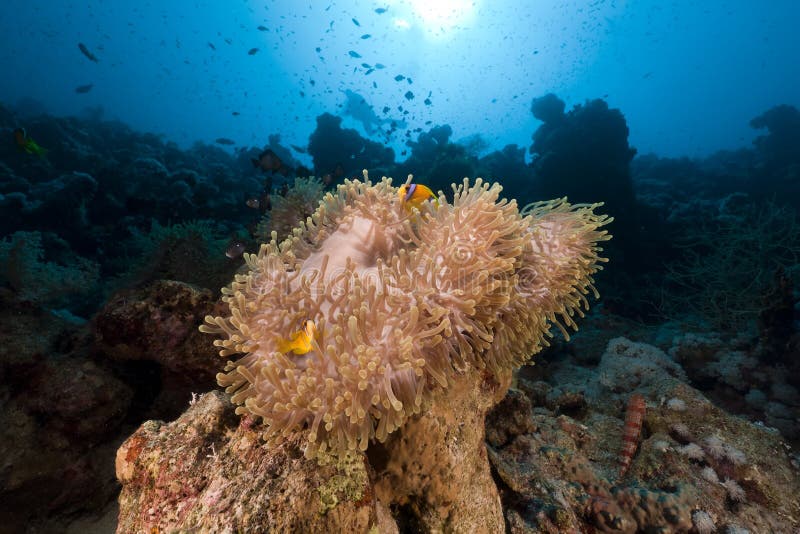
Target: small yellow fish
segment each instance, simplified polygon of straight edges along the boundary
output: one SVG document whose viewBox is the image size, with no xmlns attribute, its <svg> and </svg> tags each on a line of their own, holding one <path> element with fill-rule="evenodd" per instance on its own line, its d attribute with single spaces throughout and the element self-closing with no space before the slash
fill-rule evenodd
<svg viewBox="0 0 800 534">
<path fill-rule="evenodd" d="M 46 154 L 46 150 L 38 145 L 32 138 L 30 138 L 24 128 L 16 128 L 13 133 L 15 142 L 19 149 L 29 154 L 34 154 L 38 156 L 43 156 Z"/>
<path fill-rule="evenodd" d="M 290 336 L 290 339 L 278 338 L 278 352 L 285 353 L 292 352 L 298 355 L 302 355 L 311 351 L 316 346 L 316 339 L 318 332 L 315 323 L 311 320 L 307 320 L 303 322 L 303 328 Z"/>
<path fill-rule="evenodd" d="M 424 185 L 413 183 L 407 183 L 399 187 L 398 193 L 401 203 L 408 213 L 414 208 L 420 210 L 423 203 L 431 199 L 438 208 L 439 204 L 438 199 L 431 189 Z"/>
</svg>

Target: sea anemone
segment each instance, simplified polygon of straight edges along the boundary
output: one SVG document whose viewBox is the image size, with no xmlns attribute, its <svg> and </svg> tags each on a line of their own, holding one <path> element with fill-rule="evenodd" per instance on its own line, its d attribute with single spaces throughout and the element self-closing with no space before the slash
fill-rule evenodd
<svg viewBox="0 0 800 534">
<path fill-rule="evenodd" d="M 712 436 L 708 436 L 703 440 L 704 444 L 704 448 L 709 455 L 715 459 L 720 460 L 724 458 L 726 453 L 726 446 L 719 436 L 714 435 Z"/>
<path fill-rule="evenodd" d="M 715 470 L 711 466 L 706 466 L 701 470 L 700 474 L 703 479 L 711 483 L 715 484 L 719 482 L 718 476 Z"/>
<path fill-rule="evenodd" d="M 747 499 L 746 493 L 742 487 L 734 480 L 730 479 L 726 479 L 721 485 L 726 489 L 728 497 L 732 502 L 737 503 L 745 502 Z"/>
<path fill-rule="evenodd" d="M 597 296 L 592 277 L 601 263 L 599 243 L 611 238 L 602 228 L 611 219 L 593 212 L 598 205 L 570 205 L 564 199 L 534 204 L 519 212 L 515 201 L 499 200 L 501 187 L 478 180 L 455 187 L 452 204 L 440 193 L 437 204 L 429 202 L 409 214 L 399 206 L 398 191 L 387 177 L 373 185 L 364 171 L 365 181 L 348 180 L 323 198 L 317 211 L 280 243 L 275 236 L 255 254 L 244 254 L 249 272 L 238 275 L 222 294 L 231 314 L 226 317 L 207 316 L 201 331 L 223 336 L 215 341 L 223 357 L 244 354 L 229 363 L 216 379 L 232 397 L 239 413 L 261 417 L 266 439 L 276 441 L 303 427 L 308 428 L 306 456 L 366 449 L 371 438 L 383 442 L 412 415 L 420 412 L 437 388 L 446 388 L 465 366 L 474 366 L 499 376 L 519 366 L 546 345 L 552 325 L 575 328 L 574 315 L 582 316 L 590 290 Z M 303 355 L 279 353 L 276 346 L 310 319 L 318 326 L 314 349 Z"/>
<path fill-rule="evenodd" d="M 670 427 L 670 433 L 677 439 L 682 443 L 686 443 L 692 441 L 692 434 L 690 430 L 687 425 L 683 423 L 678 422 L 674 423 Z"/>
<path fill-rule="evenodd" d="M 687 409 L 686 402 L 679 398 L 675 397 L 668 400 L 666 405 L 668 409 L 675 411 L 684 411 Z"/>
<path fill-rule="evenodd" d="M 699 534 L 711 534 L 716 532 L 716 527 L 713 519 L 708 512 L 701 510 L 696 510 L 692 512 L 692 521 L 695 531 Z"/>
<path fill-rule="evenodd" d="M 677 449 L 681 454 L 691 460 L 702 460 L 704 457 L 704 451 L 700 446 L 695 443 L 689 443 Z"/>
<path fill-rule="evenodd" d="M 747 461 L 746 456 L 742 451 L 726 443 L 718 436 L 714 435 L 715 436 L 709 436 L 704 439 L 704 447 L 710 456 L 718 460 L 727 460 L 735 465 L 744 465 Z"/>
</svg>

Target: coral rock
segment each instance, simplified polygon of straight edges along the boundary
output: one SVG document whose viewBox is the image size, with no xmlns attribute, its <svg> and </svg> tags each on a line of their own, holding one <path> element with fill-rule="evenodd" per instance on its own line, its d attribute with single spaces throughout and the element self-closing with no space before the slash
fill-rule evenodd
<svg viewBox="0 0 800 534">
<path fill-rule="evenodd" d="M 278 446 L 268 447 L 248 425 L 240 424 L 229 401 L 221 393 L 213 392 L 202 396 L 176 421 L 169 424 L 153 421 L 145 422 L 117 451 L 116 472 L 122 486 L 118 532 L 185 531 L 214 532 L 365 532 L 374 526 L 383 532 L 391 532 L 393 525 L 386 510 L 379 510 L 364 455 L 356 454 L 327 465 L 318 465 L 316 461 L 305 459 L 299 449 L 297 440 L 289 440 Z"/>
<path fill-rule="evenodd" d="M 499 496 L 491 475 L 484 442 L 484 416 L 509 386 L 510 374 L 500 381 L 485 371 L 472 369 L 457 378 L 446 396 L 440 393 L 430 411 L 411 419 L 403 429 L 383 444 L 370 448 L 367 455 L 359 452 L 305 459 L 302 452 L 304 437 L 300 432 L 279 444 L 265 444 L 251 418 L 236 418 L 232 406 L 222 393 L 214 392 L 202 396 L 177 421 L 167 424 L 155 421 L 145 422 L 117 451 L 116 472 L 123 489 L 120 498 L 119 532 L 148 532 L 156 526 L 160 531 L 328 532 L 365 532 L 374 526 L 380 532 L 397 532 L 401 526 L 432 531 L 492 533 L 502 531 L 504 522 Z"/>
<path fill-rule="evenodd" d="M 446 393 L 440 391 L 432 403 L 431 409 L 421 416 L 413 418 L 384 444 L 369 448 L 368 453 L 377 472 L 375 487 L 378 498 L 393 509 L 400 507 L 413 519 L 410 524 L 426 532 L 492 533 L 504 531 L 504 521 L 499 495 L 491 475 L 484 440 L 485 415 L 502 397 L 510 382 L 510 373 L 498 381 L 496 377 L 487 372 L 473 369 L 458 377 Z M 400 524 L 409 523 L 408 516 L 397 518 Z"/>
<path fill-rule="evenodd" d="M 118 361 L 147 360 L 159 363 L 162 367 L 199 385 L 212 378 L 217 367 L 215 353 L 198 333 L 197 328 L 205 314 L 214 309 L 211 292 L 191 285 L 169 280 L 161 280 L 142 288 L 122 291 L 112 298 L 94 319 L 95 333 L 94 350 Z"/>
</svg>

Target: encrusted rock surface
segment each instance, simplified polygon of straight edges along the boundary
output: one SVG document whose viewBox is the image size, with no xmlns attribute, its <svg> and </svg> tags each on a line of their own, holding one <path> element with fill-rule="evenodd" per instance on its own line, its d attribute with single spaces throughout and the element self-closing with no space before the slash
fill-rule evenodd
<svg viewBox="0 0 800 534">
<path fill-rule="evenodd" d="M 59 517 L 102 508 L 112 499 L 118 490 L 110 460 L 119 443 L 116 439 L 133 396 L 131 388 L 117 378 L 108 367 L 87 357 L 79 348 L 82 333 L 75 332 L 74 327 L 51 312 L 34 303 L 17 301 L 7 290 L 0 288 L 0 377 L 0 513 L 0 532 L 55 531 L 43 522 L 47 520 L 63 524 Z"/>
<path fill-rule="evenodd" d="M 466 371 L 446 392 L 440 392 L 428 411 L 414 418 L 384 445 L 370 447 L 369 452 L 309 461 L 301 454 L 303 433 L 294 434 L 278 446 L 264 444 L 258 427 L 248 418 L 239 419 L 225 395 L 215 391 L 202 396 L 175 422 L 166 424 L 152 420 L 145 423 L 117 450 L 116 473 L 121 484 L 119 532 L 147 532 L 156 527 L 162 531 L 243 532 L 395 532 L 411 530 L 482 533 L 503 532 L 504 522 L 499 496 L 490 472 L 484 441 L 484 417 L 489 408 L 501 399 L 510 381 L 510 375 L 501 383 L 477 370 Z"/>
<path fill-rule="evenodd" d="M 652 346 L 618 338 L 610 341 L 596 373 L 567 360 L 524 369 L 504 398 L 511 377 L 498 382 L 477 370 L 467 370 L 446 390 L 437 391 L 430 405 L 382 444 L 371 444 L 366 454 L 324 459 L 322 463 L 302 457 L 302 432 L 277 445 L 266 446 L 251 419 L 238 417 L 223 393 L 207 393 L 174 423 L 147 422 L 118 450 L 116 468 L 121 483 L 119 532 L 159 531 L 376 532 L 575 532 L 701 532 L 701 521 L 712 522 L 719 531 L 791 532 L 800 526 L 800 477 L 795 456 L 777 432 L 726 413 L 684 382 L 685 377 L 664 352 Z M 647 411 L 637 450 L 627 475 L 619 477 L 619 455 L 626 398 L 636 391 L 646 396 Z M 624 376 L 611 371 L 625 368 Z"/>
<path fill-rule="evenodd" d="M 683 382 L 685 376 L 663 352 L 652 346 L 619 338 L 610 341 L 597 372 L 575 365 L 568 359 L 553 363 L 548 369 L 524 368 L 515 386 L 486 419 L 490 459 L 499 480 L 508 530 L 513 533 L 542 532 L 701 532 L 696 521 L 707 516 L 720 532 L 794 532 L 800 525 L 800 473 L 788 447 L 777 432 L 749 422 L 717 408 L 698 391 Z M 638 449 L 628 473 L 621 479 L 618 474 L 626 397 L 638 391 L 647 399 L 647 410 Z M 584 396 L 585 402 L 560 402 Z"/>
<path fill-rule="evenodd" d="M 364 456 L 355 456 L 336 465 L 318 466 L 316 462 L 304 458 L 298 447 L 298 436 L 272 448 L 266 446 L 248 420 L 240 420 L 223 393 L 212 392 L 202 396 L 175 422 L 168 424 L 152 421 L 145 422 L 118 450 L 116 461 L 117 476 L 122 484 L 118 532 L 150 532 L 153 527 L 165 532 L 195 530 L 205 532 L 337 532 L 342 531 L 363 532 L 380 519 Z"/>
<path fill-rule="evenodd" d="M 116 360 L 149 360 L 157 362 L 171 372 L 192 376 L 194 380 L 207 384 L 213 383 L 213 378 L 221 365 L 217 352 L 197 330 L 205 315 L 213 311 L 215 305 L 212 292 L 192 285 L 170 280 L 160 280 L 144 287 L 122 291 L 116 294 L 97 315 L 94 320 L 95 338 L 95 349 Z"/>
<path fill-rule="evenodd" d="M 371 446 L 368 453 L 377 472 L 375 485 L 379 499 L 394 508 L 405 507 L 410 513 L 413 530 L 427 532 L 502 532 L 504 522 L 499 495 L 491 475 L 485 444 L 485 414 L 503 398 L 510 382 L 510 372 L 499 383 L 493 375 L 472 370 L 461 376 L 445 391 L 439 391 L 431 404 L 430 410 L 421 417 L 413 418 L 384 444 Z"/>
<path fill-rule="evenodd" d="M 144 418 L 173 419 L 181 414 L 193 393 L 207 391 L 221 365 L 217 351 L 197 329 L 206 314 L 214 312 L 216 306 L 212 292 L 189 284 L 170 280 L 160 280 L 141 287 L 120 291 L 111 298 L 92 321 L 93 334 L 91 350 L 97 359 L 106 359 L 115 362 L 126 375 L 129 383 L 134 383 L 143 402 Z"/>
</svg>

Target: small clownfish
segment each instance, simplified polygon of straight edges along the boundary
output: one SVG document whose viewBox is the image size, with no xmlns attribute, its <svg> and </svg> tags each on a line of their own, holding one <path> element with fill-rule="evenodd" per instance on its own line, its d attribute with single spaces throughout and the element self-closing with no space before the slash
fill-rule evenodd
<svg viewBox="0 0 800 534">
<path fill-rule="evenodd" d="M 421 211 L 421 206 L 425 201 L 432 200 L 437 208 L 439 205 L 438 199 L 431 189 L 424 185 L 409 182 L 401 186 L 398 191 L 398 195 L 402 206 L 410 213 L 413 207 Z"/>
<path fill-rule="evenodd" d="M 33 139 L 28 136 L 26 130 L 23 128 L 16 128 L 13 132 L 15 142 L 19 149 L 24 151 L 29 154 L 35 154 L 42 157 L 46 152 L 46 150 L 38 145 Z"/>
<path fill-rule="evenodd" d="M 316 339 L 318 332 L 315 323 L 311 320 L 305 320 L 302 329 L 292 334 L 289 340 L 283 338 L 279 338 L 277 343 L 278 347 L 278 352 L 285 353 L 292 352 L 297 355 L 302 355 L 311 351 L 316 344 Z"/>
</svg>

